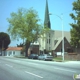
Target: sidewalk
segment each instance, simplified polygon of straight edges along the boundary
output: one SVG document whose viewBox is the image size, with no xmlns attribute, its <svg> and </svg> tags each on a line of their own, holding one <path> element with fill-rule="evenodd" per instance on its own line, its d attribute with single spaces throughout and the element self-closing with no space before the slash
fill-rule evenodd
<svg viewBox="0 0 80 80">
<path fill-rule="evenodd" d="M 71 63 L 76 64 L 80 64 L 80 61 L 66 61 L 66 63 Z"/>
</svg>

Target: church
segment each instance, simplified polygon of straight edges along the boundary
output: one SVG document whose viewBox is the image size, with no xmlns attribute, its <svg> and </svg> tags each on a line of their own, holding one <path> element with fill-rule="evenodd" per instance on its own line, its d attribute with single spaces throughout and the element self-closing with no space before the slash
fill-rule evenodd
<svg viewBox="0 0 80 80">
<path fill-rule="evenodd" d="M 49 51 L 53 51 L 53 52 L 61 52 L 63 47 L 64 48 L 64 52 L 67 52 L 71 46 L 70 44 L 70 38 L 71 36 L 70 36 L 70 32 L 69 31 L 63 31 L 64 36 L 62 35 L 62 31 L 59 31 L 59 30 L 53 30 L 51 29 L 50 17 L 49 17 L 48 1 L 46 0 L 46 7 L 45 7 L 45 18 L 44 18 L 44 25 L 46 25 L 47 28 L 49 28 L 49 30 L 48 33 L 44 33 L 43 35 L 41 35 L 42 37 L 38 38 L 38 42 L 33 45 L 37 45 L 39 47 L 39 53 L 43 53 L 44 52 L 45 53 L 47 51 L 49 52 Z M 65 42 L 63 43 L 63 41 Z M 45 26 L 44 26 L 45 29 Z M 65 45 L 63 46 L 63 45 Z M 38 45 L 39 45 L 39 46 Z M 38 50 L 37 50 L 38 51 Z M 38 53 L 38 52 L 37 52 Z"/>
</svg>

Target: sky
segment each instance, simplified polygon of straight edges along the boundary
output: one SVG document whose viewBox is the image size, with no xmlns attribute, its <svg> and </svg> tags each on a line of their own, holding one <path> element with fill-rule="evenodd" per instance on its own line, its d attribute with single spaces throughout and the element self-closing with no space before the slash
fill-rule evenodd
<svg viewBox="0 0 80 80">
<path fill-rule="evenodd" d="M 28 9 L 32 7 L 38 12 L 39 18 L 40 18 L 42 23 L 44 23 L 45 10 L 46 0 L 0 0 L 0 32 L 7 32 L 7 30 L 9 26 L 9 24 L 6 19 L 9 18 L 10 18 L 10 14 L 13 12 L 18 12 L 16 11 L 20 8 L 24 8 Z M 48 4 L 49 12 L 53 15 L 50 15 L 51 27 L 52 30 L 62 30 L 62 25 L 60 17 L 61 17 L 61 14 L 63 14 L 62 19 L 63 17 L 63 27 L 64 31 L 70 31 L 71 27 L 69 24 L 73 22 L 73 21 L 70 16 L 69 14 L 72 13 L 74 13 L 72 9 L 73 8 L 72 3 L 76 0 L 48 0 Z M 22 41 L 20 38 L 19 41 L 15 40 L 13 41 L 12 39 L 11 42 L 10 46 L 16 46 L 16 44 L 22 43 Z"/>
</svg>

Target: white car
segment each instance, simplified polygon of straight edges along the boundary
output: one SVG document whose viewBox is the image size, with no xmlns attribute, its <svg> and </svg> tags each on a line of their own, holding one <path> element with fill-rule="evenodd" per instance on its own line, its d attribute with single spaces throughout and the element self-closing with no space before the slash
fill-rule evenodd
<svg viewBox="0 0 80 80">
<path fill-rule="evenodd" d="M 52 61 L 53 60 L 53 56 L 52 56 L 48 54 L 42 54 L 38 56 L 38 59 L 41 60 L 48 60 Z"/>
</svg>

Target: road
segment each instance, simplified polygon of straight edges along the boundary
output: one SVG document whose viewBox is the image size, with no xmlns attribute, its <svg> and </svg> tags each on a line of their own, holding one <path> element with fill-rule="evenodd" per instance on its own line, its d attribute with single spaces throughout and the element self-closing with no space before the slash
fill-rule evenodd
<svg viewBox="0 0 80 80">
<path fill-rule="evenodd" d="M 0 60 L 0 80 L 73 80 L 73 75 L 77 73 L 78 74 L 80 74 L 80 63 L 78 62 L 74 62 L 76 63 L 72 62 L 60 62 L 48 61 L 36 60 L 26 59 L 22 59 L 10 57 L 2 57 L 1 55 Z"/>
</svg>

